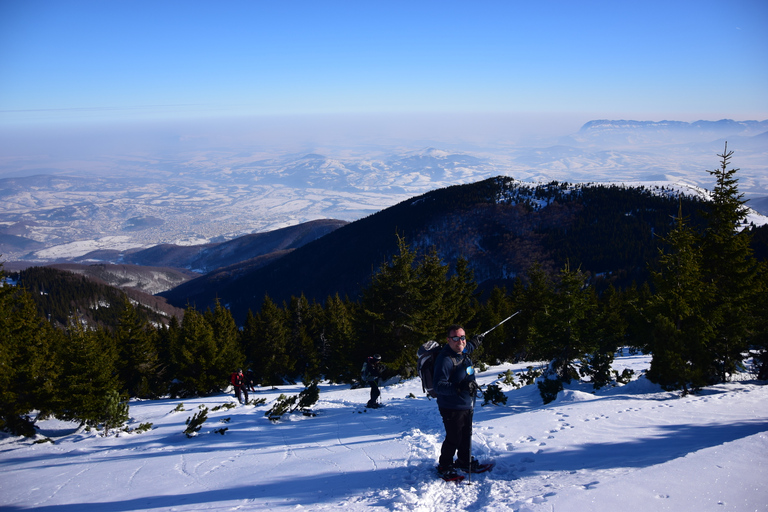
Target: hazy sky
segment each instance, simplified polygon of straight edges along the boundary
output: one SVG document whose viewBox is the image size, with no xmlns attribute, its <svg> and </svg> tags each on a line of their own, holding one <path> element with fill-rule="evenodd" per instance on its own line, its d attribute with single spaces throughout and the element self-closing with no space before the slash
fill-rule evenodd
<svg viewBox="0 0 768 512">
<path fill-rule="evenodd" d="M 0 0 L 0 126 L 60 123 L 64 121 L 168 120 L 241 115 L 462 113 L 467 114 L 542 113 L 613 118 L 692 120 L 730 118 L 741 120 L 768 118 L 768 0 L 680 1 L 448 1 L 168 1 L 78 1 Z"/>
</svg>

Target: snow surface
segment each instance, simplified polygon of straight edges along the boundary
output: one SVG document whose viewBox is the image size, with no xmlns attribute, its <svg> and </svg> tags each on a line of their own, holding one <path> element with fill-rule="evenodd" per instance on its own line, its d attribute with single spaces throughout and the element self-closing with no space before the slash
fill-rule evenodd
<svg viewBox="0 0 768 512">
<path fill-rule="evenodd" d="M 186 400 L 131 401 L 131 428 L 148 421 L 154 425 L 150 432 L 104 436 L 55 420 L 40 421 L 41 435 L 55 439 L 55 445 L 10 436 L 0 439 L 0 509 L 75 512 L 154 510 L 193 511 L 257 510 L 434 511 L 463 510 L 539 512 L 544 511 L 767 511 L 768 503 L 768 386 L 748 379 L 715 386 L 691 397 L 663 391 L 641 376 L 629 384 L 592 393 L 590 385 L 580 382 L 560 393 L 556 401 L 544 406 L 535 386 L 505 390 L 508 405 L 476 407 L 473 454 L 481 460 L 494 459 L 497 464 L 492 472 L 474 476 L 459 486 L 436 479 L 433 472 L 444 432 L 436 404 L 424 397 L 418 379 L 382 386 L 384 408 L 365 410 L 369 390 L 323 383 L 315 417 L 294 414 L 273 425 L 263 414 L 280 393 L 297 394 L 304 386 L 285 386 L 280 389 L 260 388 L 251 396 L 268 398 L 266 404 L 213 411 L 197 437 L 184 436 L 185 421 L 203 404 L 210 408 L 235 399 L 229 394 Z M 648 356 L 626 356 L 616 359 L 615 369 L 632 368 L 639 374 L 649 363 Z M 494 383 L 503 370 L 523 371 L 526 365 L 503 365 L 478 374 L 481 384 Z M 182 402 L 186 411 L 172 412 Z M 213 431 L 227 427 L 223 436 Z"/>
</svg>

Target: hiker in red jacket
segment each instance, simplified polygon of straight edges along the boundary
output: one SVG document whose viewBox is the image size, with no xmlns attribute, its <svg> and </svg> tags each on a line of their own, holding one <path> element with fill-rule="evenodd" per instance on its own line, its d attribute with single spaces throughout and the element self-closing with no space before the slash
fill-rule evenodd
<svg viewBox="0 0 768 512">
<path fill-rule="evenodd" d="M 235 391 L 235 395 L 241 404 L 248 404 L 248 389 L 242 369 L 238 369 L 238 371 L 231 374 L 231 383 L 233 386 Z M 242 400 L 242 394 L 244 394 L 245 401 Z"/>
</svg>

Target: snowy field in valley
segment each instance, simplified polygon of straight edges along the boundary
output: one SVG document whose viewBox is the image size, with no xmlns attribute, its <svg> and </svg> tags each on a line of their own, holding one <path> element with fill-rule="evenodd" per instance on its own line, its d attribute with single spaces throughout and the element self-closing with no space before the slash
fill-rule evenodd
<svg viewBox="0 0 768 512">
<path fill-rule="evenodd" d="M 212 408 L 235 399 L 229 394 L 182 400 L 130 401 L 130 428 L 151 421 L 152 431 L 105 437 L 55 420 L 40 421 L 40 438 L 50 437 L 56 444 L 6 436 L 0 439 L 0 511 L 96 512 L 147 510 L 200 511 L 260 510 L 429 511 L 471 510 L 482 511 L 682 511 L 768 511 L 768 385 L 748 379 L 710 387 L 691 397 L 663 391 L 641 376 L 627 385 L 593 392 L 588 384 L 575 384 L 559 394 L 555 401 L 544 406 L 535 386 L 504 388 L 508 403 L 476 407 L 473 452 L 479 460 L 495 459 L 495 469 L 458 485 L 437 480 L 434 468 L 444 433 L 436 404 L 425 397 L 417 379 L 382 387 L 382 409 L 365 410 L 369 390 L 323 383 L 314 418 L 295 413 L 274 424 L 263 415 L 280 393 L 298 394 L 302 385 L 257 389 L 251 397 L 268 399 L 266 404 L 211 411 L 196 438 L 184 436 L 185 422 L 203 405 Z M 649 363 L 649 356 L 629 355 L 616 359 L 615 369 L 633 368 L 638 376 Z M 493 367 L 478 375 L 481 384 L 497 383 L 502 370 L 525 371 L 525 364 Z M 185 410 L 172 413 L 181 402 Z M 224 435 L 213 432 L 226 427 Z"/>
</svg>

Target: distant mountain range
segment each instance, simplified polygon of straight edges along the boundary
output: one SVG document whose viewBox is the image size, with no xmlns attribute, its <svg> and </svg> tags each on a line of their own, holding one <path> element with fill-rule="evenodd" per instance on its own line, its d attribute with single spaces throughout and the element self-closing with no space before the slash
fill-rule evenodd
<svg viewBox="0 0 768 512">
<path fill-rule="evenodd" d="M 96 262 L 160 245 L 195 246 L 229 241 L 251 233 L 263 233 L 317 219 L 357 220 L 430 190 L 477 182 L 500 174 L 533 184 L 555 180 L 573 183 L 608 182 L 669 181 L 711 188 L 711 179 L 707 171 L 715 166 L 726 141 L 735 152 L 733 163 L 739 170 L 740 190 L 754 200 L 768 196 L 768 121 L 635 121 L 597 120 L 586 123 L 579 131 L 539 146 L 517 146 L 501 143 L 484 147 L 453 144 L 442 147 L 428 144 L 419 149 L 369 146 L 352 150 L 328 148 L 326 153 L 270 154 L 246 148 L 201 147 L 177 154 L 100 157 L 101 172 L 75 173 L 76 165 L 36 160 L 35 168 L 26 160 L 0 162 L 0 257 L 7 261 L 72 262 L 88 255 Z M 165 259 L 162 248 L 149 254 Z M 212 270 L 201 259 L 199 270 Z"/>
</svg>

